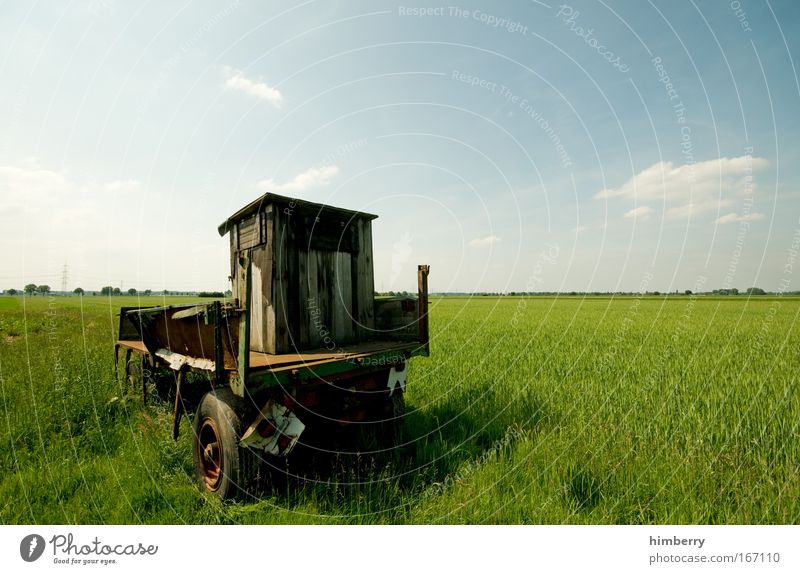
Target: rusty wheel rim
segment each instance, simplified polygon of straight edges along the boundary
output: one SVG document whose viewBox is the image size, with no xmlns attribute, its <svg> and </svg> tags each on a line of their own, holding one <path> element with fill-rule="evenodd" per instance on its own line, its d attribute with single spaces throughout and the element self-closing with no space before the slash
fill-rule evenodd
<svg viewBox="0 0 800 574">
<path fill-rule="evenodd" d="M 209 418 L 205 418 L 202 423 L 198 437 L 198 444 L 201 476 L 205 485 L 209 490 L 214 491 L 219 487 L 222 474 L 222 458 L 223 456 L 221 440 L 215 422 Z"/>
</svg>

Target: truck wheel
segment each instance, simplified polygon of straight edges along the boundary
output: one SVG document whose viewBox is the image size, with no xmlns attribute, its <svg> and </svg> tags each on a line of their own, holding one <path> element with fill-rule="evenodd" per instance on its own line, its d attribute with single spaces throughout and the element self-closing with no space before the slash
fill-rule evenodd
<svg viewBox="0 0 800 574">
<path fill-rule="evenodd" d="M 205 393 L 195 414 L 193 448 L 195 468 L 203 490 L 224 499 L 232 498 L 244 492 L 244 474 L 242 466 L 242 459 L 238 442 L 241 435 L 241 420 L 232 407 L 233 399 L 232 393 L 225 388 L 216 392 Z"/>
</svg>

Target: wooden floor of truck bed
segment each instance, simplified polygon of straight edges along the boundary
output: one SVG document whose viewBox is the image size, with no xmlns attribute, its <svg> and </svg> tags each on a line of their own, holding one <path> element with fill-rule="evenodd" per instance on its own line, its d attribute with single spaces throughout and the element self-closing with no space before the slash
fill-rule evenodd
<svg viewBox="0 0 800 574">
<path fill-rule="evenodd" d="M 356 358 L 378 352 L 390 351 L 417 346 L 420 343 L 410 342 L 372 342 L 346 346 L 335 351 L 324 349 L 313 351 L 305 351 L 301 353 L 273 354 L 250 351 L 250 369 L 268 368 L 273 369 L 299 364 L 304 364 L 343 360 Z"/>
<path fill-rule="evenodd" d="M 285 368 L 300 364 L 316 364 L 356 358 L 379 352 L 384 352 L 417 347 L 420 343 L 410 342 L 382 341 L 384 342 L 372 342 L 346 346 L 335 351 L 325 349 L 306 351 L 299 353 L 273 354 L 251 351 L 250 356 L 250 369 L 276 369 Z M 148 352 L 143 342 L 135 340 L 117 341 L 117 343 L 121 349 L 129 349 L 141 354 L 147 354 Z M 228 370 L 236 370 L 229 367 Z"/>
</svg>

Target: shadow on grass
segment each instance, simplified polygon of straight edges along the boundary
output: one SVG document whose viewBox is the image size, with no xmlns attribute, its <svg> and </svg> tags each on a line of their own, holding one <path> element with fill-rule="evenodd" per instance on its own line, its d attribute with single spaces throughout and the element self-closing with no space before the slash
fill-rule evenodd
<svg viewBox="0 0 800 574">
<path fill-rule="evenodd" d="M 537 433 L 547 418 L 543 404 L 531 393 L 525 393 L 511 404 L 505 398 L 501 400 L 490 389 L 481 392 L 474 390 L 457 393 L 441 404 L 424 409 L 408 403 L 396 446 L 388 445 L 363 425 L 350 425 L 346 427 L 308 427 L 302 441 L 288 459 L 271 459 L 261 463 L 257 478 L 248 491 L 250 502 L 273 496 L 277 504 L 289 510 L 306 505 L 310 499 L 321 512 L 330 516 L 350 517 L 365 514 L 381 514 L 392 520 L 422 494 L 434 496 L 443 491 L 460 469 L 476 467 L 512 449 L 520 435 L 531 436 Z"/>
</svg>

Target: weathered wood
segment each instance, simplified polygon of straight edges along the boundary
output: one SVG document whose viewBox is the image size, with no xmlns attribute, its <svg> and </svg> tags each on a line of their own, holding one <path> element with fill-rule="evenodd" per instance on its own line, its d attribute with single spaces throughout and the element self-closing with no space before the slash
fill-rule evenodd
<svg viewBox="0 0 800 574">
<path fill-rule="evenodd" d="M 360 246 L 356 265 L 357 269 L 357 277 L 354 287 L 354 291 L 357 295 L 358 304 L 354 311 L 357 322 L 357 340 L 366 341 L 374 337 L 374 280 L 371 223 L 370 219 L 362 219 L 360 223 L 361 229 L 359 236 Z"/>
<path fill-rule="evenodd" d="M 282 209 L 286 209 L 293 213 L 306 214 L 318 214 L 323 213 L 345 218 L 350 218 L 354 217 L 372 219 L 376 219 L 376 215 L 311 202 L 270 193 L 261 196 L 231 216 L 218 226 L 218 231 L 221 237 L 231 230 L 232 225 L 257 212 L 262 211 L 269 206 L 278 206 Z"/>
<path fill-rule="evenodd" d="M 309 319 L 309 301 L 310 295 L 308 287 L 308 270 L 309 250 L 300 248 L 298 251 L 298 272 L 299 276 L 298 293 L 298 297 L 300 317 L 296 343 L 299 349 L 307 349 L 310 341 L 312 325 Z"/>
<path fill-rule="evenodd" d="M 361 304 L 360 298 L 359 265 L 359 259 L 357 253 L 349 255 L 350 278 L 349 278 L 351 289 L 349 294 L 350 308 L 350 321 L 353 331 L 353 340 L 356 342 L 361 340 L 362 328 L 360 324 L 359 316 Z M 348 294 L 342 293 L 343 298 L 348 298 Z"/>
<path fill-rule="evenodd" d="M 305 315 L 303 319 L 308 325 L 307 338 L 305 342 L 309 349 L 322 346 L 322 313 L 319 307 L 318 268 L 318 252 L 309 250 L 305 252 L 306 256 L 306 275 L 303 281 L 304 287 Z"/>
<path fill-rule="evenodd" d="M 271 342 L 270 332 L 267 328 L 269 315 L 273 313 L 272 298 L 272 288 L 273 256 L 269 242 L 254 248 L 250 252 L 252 263 L 252 283 L 250 316 L 251 322 L 251 344 L 254 351 L 270 352 Z"/>
<path fill-rule="evenodd" d="M 237 272 L 238 250 L 238 232 L 237 227 L 235 224 L 231 226 L 230 237 L 230 279 L 232 283 L 232 292 L 235 299 L 239 299 L 238 276 Z"/>
<path fill-rule="evenodd" d="M 221 231 L 230 230 L 238 239 L 231 241 L 231 249 L 238 248 L 238 257 L 248 252 L 252 261 L 250 279 L 252 284 L 250 316 L 252 350 L 269 353 L 286 353 L 312 348 L 347 345 L 372 339 L 374 326 L 374 288 L 372 256 L 371 215 L 272 196 L 265 196 L 265 200 L 240 212 L 240 218 L 233 217 L 220 227 Z M 236 264 L 234 285 L 239 299 L 244 299 L 241 270 Z"/>
<path fill-rule="evenodd" d="M 324 348 L 311 350 L 300 353 L 272 354 L 251 352 L 250 365 L 252 369 L 270 368 L 301 363 L 308 363 L 329 360 L 340 360 L 349 356 L 366 354 L 378 351 L 386 351 L 408 347 L 407 343 L 384 341 L 356 344 L 329 350 Z"/>
<path fill-rule="evenodd" d="M 304 301 L 304 321 L 308 323 L 308 333 L 307 348 L 315 348 L 328 345 L 330 341 L 326 342 L 326 338 L 330 337 L 332 333 L 332 326 L 329 311 L 330 307 L 329 292 L 330 279 L 329 274 L 330 265 L 326 253 L 318 250 L 308 250 L 307 255 L 308 260 L 306 281 L 308 288 L 308 293 Z"/>
<path fill-rule="evenodd" d="M 302 235 L 303 219 L 289 214 L 287 218 L 287 227 L 286 275 L 285 282 L 281 287 L 286 291 L 286 309 L 287 313 L 286 322 L 286 333 L 287 339 L 286 346 L 280 350 L 285 351 L 302 349 L 300 323 L 301 313 L 300 284 L 299 253 L 305 247 L 297 241 Z"/>
<path fill-rule="evenodd" d="M 239 250 L 248 249 L 254 247 L 260 243 L 260 228 L 258 215 L 253 215 L 238 223 L 238 236 Z"/>
<path fill-rule="evenodd" d="M 245 311 L 241 315 L 241 319 L 239 323 L 239 331 L 238 368 L 239 380 L 237 385 L 232 385 L 233 392 L 242 397 L 244 393 L 244 384 L 247 379 L 247 375 L 249 370 L 250 346 L 250 313 L 246 310 L 250 307 L 251 301 L 251 283 L 250 279 L 251 269 L 251 263 L 249 257 L 245 254 L 240 260 L 240 266 L 238 270 L 240 280 L 244 285 L 244 298 L 243 302 Z"/>
<path fill-rule="evenodd" d="M 225 361 L 225 357 L 222 334 L 224 321 L 222 314 L 222 304 L 218 301 L 214 301 L 212 308 L 214 330 L 214 339 L 215 349 L 214 358 L 215 376 L 213 386 L 215 387 L 224 382 Z"/>
<path fill-rule="evenodd" d="M 274 242 L 273 252 L 274 256 L 273 265 L 273 277 L 272 281 L 274 325 L 269 335 L 271 340 L 269 346 L 270 352 L 277 353 L 284 351 L 287 347 L 286 343 L 288 339 L 286 331 L 287 314 L 286 310 L 286 294 L 283 286 L 287 284 L 287 264 L 287 235 L 286 214 L 277 208 L 273 222 Z"/>
<path fill-rule="evenodd" d="M 252 258 L 251 271 L 250 333 L 250 350 L 265 351 L 265 341 L 266 335 L 264 327 L 266 323 L 264 319 L 266 303 L 263 294 L 264 288 L 263 284 L 270 281 L 271 278 L 269 272 L 265 273 L 263 267 L 265 256 L 265 250 L 262 248 L 254 248 L 251 253 Z"/>
<path fill-rule="evenodd" d="M 334 291 L 331 295 L 333 302 L 333 319 L 335 340 L 338 346 L 344 345 L 353 342 L 354 336 L 354 323 L 352 313 L 351 256 L 347 253 L 339 252 L 332 252 L 334 275 Z"/>
<path fill-rule="evenodd" d="M 428 308 L 428 276 L 430 268 L 428 265 L 418 265 L 418 288 L 419 340 L 426 349 L 426 357 L 429 350 L 429 331 Z"/>
<path fill-rule="evenodd" d="M 413 341 L 418 340 L 419 331 L 417 323 L 419 318 L 418 307 L 419 301 L 411 298 L 394 297 L 377 299 L 374 303 L 375 307 L 375 320 L 376 338 L 394 341 Z"/>
</svg>

